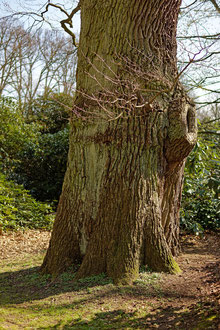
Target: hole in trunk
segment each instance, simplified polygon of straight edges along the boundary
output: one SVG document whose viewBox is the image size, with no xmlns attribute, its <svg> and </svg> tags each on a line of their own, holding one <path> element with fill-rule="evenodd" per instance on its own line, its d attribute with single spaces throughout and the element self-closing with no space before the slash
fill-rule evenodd
<svg viewBox="0 0 220 330">
<path fill-rule="evenodd" d="M 190 109 L 188 109 L 186 118 L 187 122 L 188 133 L 192 133 L 195 132 L 195 113 L 194 108 L 190 107 L 188 108 Z"/>
</svg>

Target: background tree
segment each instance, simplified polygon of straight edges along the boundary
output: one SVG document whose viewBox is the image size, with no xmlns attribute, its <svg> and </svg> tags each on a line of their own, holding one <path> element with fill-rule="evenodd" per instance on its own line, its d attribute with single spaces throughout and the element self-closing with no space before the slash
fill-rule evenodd
<svg viewBox="0 0 220 330">
<path fill-rule="evenodd" d="M 60 33 L 55 31 L 44 31 L 40 30 L 31 32 L 24 28 L 18 20 L 10 18 L 0 20 L 0 49 L 1 59 L 0 76 L 1 84 L 0 86 L 1 94 L 6 95 L 9 93 L 17 99 L 24 116 L 29 117 L 32 115 L 32 106 L 35 98 L 39 95 L 44 95 L 45 100 L 52 93 L 59 93 L 63 92 L 67 95 L 74 96 L 75 84 L 76 54 L 76 49 L 73 47 L 71 39 L 64 36 Z"/>
<path fill-rule="evenodd" d="M 219 10 L 219 6 L 217 2 L 208 0 L 204 1 L 201 0 L 191 1 L 186 0 L 182 2 L 180 13 L 178 36 L 178 57 L 180 70 L 188 64 L 191 58 L 192 62 L 187 68 L 182 76 L 182 80 L 188 91 L 193 98 L 197 106 L 197 112 L 200 114 L 209 112 L 212 104 L 219 104 L 220 82 L 220 62 L 219 41 L 220 37 L 219 30 L 220 19 Z"/>
<path fill-rule="evenodd" d="M 19 37 L 20 36 L 16 33 L 15 33 L 14 29 L 9 29 L 9 20 L 5 19 L 3 19 L 2 21 L 1 19 L 0 30 L 0 84 L 0 96 L 2 96 L 2 94 L 10 84 L 12 80 L 12 76 L 14 71 L 14 66 L 16 58 L 16 43 Z"/>
<path fill-rule="evenodd" d="M 186 95 L 180 83 L 176 65 L 176 27 L 180 1 L 173 0 L 165 1 L 110 1 L 104 5 L 102 1 L 84 0 L 81 4 L 81 17 L 82 25 L 78 53 L 77 94 L 72 118 L 68 166 L 49 248 L 42 267 L 42 271 L 56 274 L 72 264 L 82 261 L 77 277 L 106 272 L 117 283 L 130 283 L 137 277 L 140 263 L 148 264 L 154 270 L 174 272 L 180 271 L 172 256 L 178 249 L 179 211 L 184 163 L 186 157 L 196 142 L 196 129 L 194 105 Z"/>
</svg>

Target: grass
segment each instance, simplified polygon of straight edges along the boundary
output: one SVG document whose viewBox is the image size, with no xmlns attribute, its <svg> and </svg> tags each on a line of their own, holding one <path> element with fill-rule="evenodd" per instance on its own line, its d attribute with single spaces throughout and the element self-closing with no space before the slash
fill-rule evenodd
<svg viewBox="0 0 220 330">
<path fill-rule="evenodd" d="M 114 287 L 110 279 L 103 274 L 75 281 L 74 278 L 74 273 L 71 269 L 54 280 L 48 275 L 41 275 L 39 272 L 39 267 L 42 261 L 42 255 L 37 255 L 33 257 L 27 257 L 20 260 L 0 263 L 0 329 L 69 329 L 112 329 L 113 324 L 115 329 L 121 329 L 122 326 L 128 328 L 132 325 L 133 326 L 137 317 L 144 317 L 149 313 L 148 302 L 139 301 L 140 295 L 149 295 L 148 286 L 158 288 L 157 280 L 159 275 L 154 273 L 142 273 L 140 279 L 132 286 Z"/>
<path fill-rule="evenodd" d="M 172 329 L 186 329 L 184 324 L 187 317 L 192 314 L 192 310 L 172 305 L 176 298 L 175 291 L 172 296 L 166 294 L 161 287 L 163 275 L 146 271 L 141 272 L 139 278 L 132 286 L 114 286 L 111 280 L 103 274 L 75 281 L 74 276 L 74 270 L 72 269 L 53 280 L 49 275 L 41 275 L 38 270 L 44 256 L 39 254 L 33 256 L 25 257 L 18 260 L 0 262 L 0 329 L 90 329 L 152 329 L 156 328 L 167 329 L 168 320 L 170 320 Z M 205 329 L 215 316 L 211 308 L 209 313 L 201 314 L 199 321 L 200 329 L 205 323 Z M 197 314 L 205 309 L 200 306 L 195 306 L 194 310 Z"/>
</svg>

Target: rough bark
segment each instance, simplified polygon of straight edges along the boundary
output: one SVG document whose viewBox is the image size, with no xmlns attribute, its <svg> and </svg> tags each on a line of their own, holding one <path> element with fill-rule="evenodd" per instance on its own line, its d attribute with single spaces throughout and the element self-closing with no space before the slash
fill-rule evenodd
<svg viewBox="0 0 220 330">
<path fill-rule="evenodd" d="M 178 75 L 176 67 L 176 25 L 180 1 L 174 0 L 130 0 L 109 0 L 104 2 L 100 0 L 83 0 L 81 9 L 82 27 L 80 37 L 77 82 L 78 91 L 75 104 L 77 111 L 81 109 L 84 117 L 80 119 L 72 116 L 68 165 L 49 248 L 42 267 L 42 271 L 57 274 L 70 265 L 80 263 L 77 278 L 105 272 L 114 279 L 115 283 L 130 283 L 137 277 L 140 263 L 148 264 L 154 270 L 175 273 L 181 271 L 171 255 L 178 253 L 179 247 L 178 233 L 179 227 L 178 219 L 181 195 L 184 161 L 196 141 L 196 130 L 194 108 L 178 81 Z M 103 95 L 109 98 L 103 100 Z"/>
</svg>

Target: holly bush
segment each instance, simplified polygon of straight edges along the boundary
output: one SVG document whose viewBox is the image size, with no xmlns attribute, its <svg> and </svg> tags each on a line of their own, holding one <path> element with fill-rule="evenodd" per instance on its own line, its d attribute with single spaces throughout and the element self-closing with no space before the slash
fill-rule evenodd
<svg viewBox="0 0 220 330">
<path fill-rule="evenodd" d="M 29 115 L 28 122 L 37 124 L 38 128 L 41 133 L 48 133 L 53 134 L 63 130 L 63 129 L 67 128 L 71 110 L 73 106 L 73 97 L 70 96 L 63 93 L 54 93 L 46 98 L 43 96 L 39 96 L 34 100 L 32 104 L 31 115 Z"/>
</svg>

